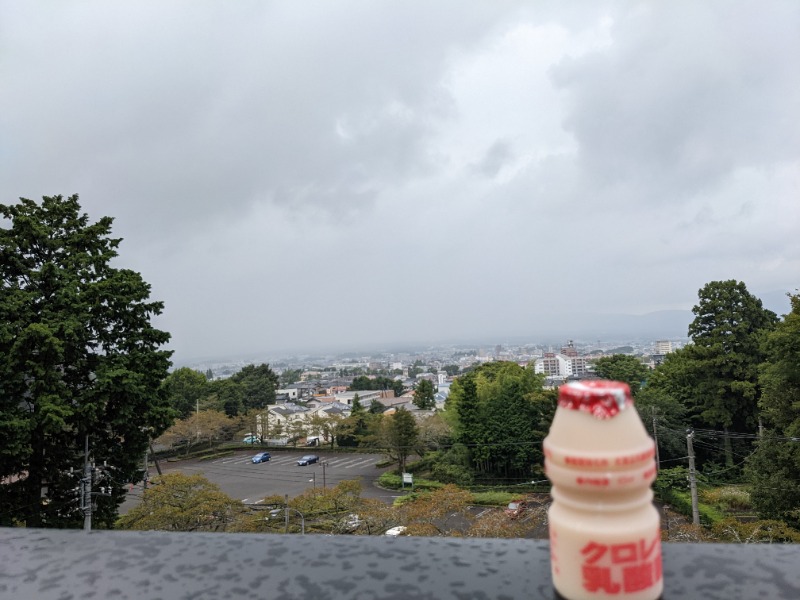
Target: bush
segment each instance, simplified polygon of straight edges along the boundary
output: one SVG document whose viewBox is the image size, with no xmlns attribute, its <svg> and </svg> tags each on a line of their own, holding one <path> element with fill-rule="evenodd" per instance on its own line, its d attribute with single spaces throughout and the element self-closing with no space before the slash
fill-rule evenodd
<svg viewBox="0 0 800 600">
<path fill-rule="evenodd" d="M 402 478 L 399 474 L 391 472 L 385 472 L 377 479 L 379 486 L 389 489 L 399 489 L 403 488 Z M 434 490 L 445 486 L 443 484 L 438 482 L 415 477 L 413 485 L 414 490 Z M 406 489 L 411 489 L 411 486 L 405 485 Z"/>
<path fill-rule="evenodd" d="M 507 506 L 508 503 L 520 497 L 519 495 L 503 491 L 488 491 L 484 492 L 473 493 L 473 498 L 472 503 L 476 505 L 489 506 Z"/>
<path fill-rule="evenodd" d="M 785 523 L 773 520 L 761 520 L 744 523 L 732 518 L 727 518 L 715 524 L 712 530 L 718 540 L 723 542 L 744 543 L 800 543 L 800 531 L 794 529 Z"/>
<path fill-rule="evenodd" d="M 431 471 L 431 476 L 440 482 L 454 484 L 464 487 L 471 485 L 474 481 L 474 477 L 471 470 L 460 465 L 440 463 L 434 465 Z"/>
<path fill-rule="evenodd" d="M 664 503 L 669 505 L 675 511 L 687 517 L 692 518 L 692 506 L 690 493 L 676 490 L 659 493 L 659 496 Z M 703 526 L 709 527 L 725 518 L 724 514 L 716 508 L 707 504 L 698 502 L 698 511 L 700 522 Z"/>
<path fill-rule="evenodd" d="M 712 488 L 703 490 L 701 494 L 702 500 L 706 503 L 715 506 L 724 511 L 731 512 L 740 512 L 752 510 L 752 506 L 749 492 L 741 487 L 731 486 Z"/>
</svg>

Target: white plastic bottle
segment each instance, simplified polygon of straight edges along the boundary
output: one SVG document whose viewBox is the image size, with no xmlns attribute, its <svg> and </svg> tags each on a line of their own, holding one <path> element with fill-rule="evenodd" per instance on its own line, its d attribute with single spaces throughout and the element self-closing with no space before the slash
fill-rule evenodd
<svg viewBox="0 0 800 600">
<path fill-rule="evenodd" d="M 557 595 L 568 600 L 615 598 L 623 600 L 658 600 L 663 590 L 659 513 L 653 505 L 650 486 L 656 475 L 654 442 L 648 435 L 633 405 L 628 384 L 600 379 L 566 384 L 559 389 L 558 407 L 549 433 L 544 441 L 545 471 L 552 484 L 552 504 L 548 513 L 550 533 L 551 569 Z"/>
</svg>

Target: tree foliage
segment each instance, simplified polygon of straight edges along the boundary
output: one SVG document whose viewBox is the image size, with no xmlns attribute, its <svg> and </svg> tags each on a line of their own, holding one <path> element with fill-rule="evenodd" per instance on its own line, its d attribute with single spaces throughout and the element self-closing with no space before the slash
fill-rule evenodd
<svg viewBox="0 0 800 600">
<path fill-rule="evenodd" d="M 254 409 L 264 409 L 267 405 L 275 403 L 276 391 L 279 386 L 279 378 L 267 363 L 259 365 L 247 365 L 238 372 L 231 376 L 230 381 L 239 385 L 242 407 L 245 414 Z"/>
<path fill-rule="evenodd" d="M 647 378 L 649 369 L 639 359 L 633 356 L 621 354 L 616 354 L 598 359 L 594 364 L 596 374 L 601 378 L 619 381 L 626 383 L 630 386 L 632 396 L 636 397 L 642 384 Z"/>
<path fill-rule="evenodd" d="M 543 377 L 533 372 L 533 368 L 524 368 L 512 362 L 487 363 L 460 377 L 453 383 L 446 405 L 447 420 L 452 424 L 455 440 L 470 450 L 472 465 L 475 471 L 491 478 L 515 479 L 526 478 L 540 471 L 542 462 L 541 443 L 546 434 L 555 409 L 555 391 L 543 390 Z"/>
<path fill-rule="evenodd" d="M 729 280 L 710 282 L 699 291 L 699 302 L 693 309 L 695 318 L 688 328 L 693 344 L 687 348 L 689 357 L 693 362 L 694 410 L 702 422 L 714 427 L 731 428 L 738 431 L 754 430 L 757 424 L 758 380 L 758 367 L 764 358 L 759 346 L 761 335 L 774 327 L 778 317 L 772 312 L 764 308 L 761 301 L 747 291 L 744 283 Z"/>
<path fill-rule="evenodd" d="M 181 419 L 185 419 L 193 412 L 197 411 L 199 401 L 205 398 L 209 392 L 207 376 L 193 369 L 186 367 L 182 367 L 169 374 L 162 384 L 171 405 Z"/>
<path fill-rule="evenodd" d="M 400 473 L 404 472 L 407 458 L 414 450 L 418 441 L 418 428 L 413 415 L 408 411 L 400 409 L 393 414 L 381 416 L 382 430 L 382 439 L 383 447 L 392 458 L 398 461 Z"/>
<path fill-rule="evenodd" d="M 112 218 L 104 217 L 93 224 L 81 211 L 77 195 L 45 197 L 40 205 L 24 198 L 16 205 L 0 205 L 4 225 L 0 229 L 0 434 L 4 438 L 0 458 L 0 477 L 16 478 L 13 483 L 0 486 L 0 523 L 8 524 L 12 517 L 29 526 L 71 526 L 83 519 L 74 508 L 72 491 L 77 483 L 64 472 L 70 467 L 81 468 L 84 440 L 89 437 L 92 458 L 99 463 L 106 461 L 116 469 L 111 498 L 99 503 L 94 522 L 99 527 L 112 525 L 125 483 L 137 478 L 149 437 L 158 435 L 170 425 L 174 414 L 161 387 L 169 366 L 169 352 L 160 349 L 168 340 L 170 335 L 153 327 L 150 319 L 163 311 L 162 303 L 149 300 L 150 287 L 134 270 L 112 267 L 121 240 L 110 237 Z"/>
<path fill-rule="evenodd" d="M 220 441 L 227 439 L 236 431 L 237 422 L 223 413 L 212 410 L 206 410 L 194 413 L 185 419 L 177 421 L 156 440 L 159 444 L 167 446 L 182 446 L 188 452 L 192 445 Z"/>
<path fill-rule="evenodd" d="M 133 530 L 194 531 L 225 531 L 240 517 L 243 511 L 242 503 L 222 492 L 218 486 L 210 482 L 201 475 L 187 475 L 175 472 L 154 478 L 150 487 L 144 492 L 140 503 L 117 520 L 117 528 Z"/>
<path fill-rule="evenodd" d="M 354 378 L 348 389 L 352 391 L 393 390 L 396 397 L 402 396 L 404 389 L 401 381 L 381 376 L 373 377 L 362 375 Z"/>
<path fill-rule="evenodd" d="M 435 408 L 435 392 L 434 387 L 431 381 L 427 379 L 423 379 L 418 382 L 414 391 L 414 399 L 413 403 L 421 410 L 430 410 Z"/>
<path fill-rule="evenodd" d="M 765 423 L 768 429 L 748 463 L 748 472 L 754 485 L 751 496 L 754 505 L 764 518 L 776 518 L 784 520 L 796 527 L 800 527 L 800 440 L 800 402 L 800 293 L 790 297 L 792 310 L 777 327 L 764 338 L 762 348 L 767 358 L 761 369 L 759 381 L 763 390 L 760 402 Z"/>
</svg>

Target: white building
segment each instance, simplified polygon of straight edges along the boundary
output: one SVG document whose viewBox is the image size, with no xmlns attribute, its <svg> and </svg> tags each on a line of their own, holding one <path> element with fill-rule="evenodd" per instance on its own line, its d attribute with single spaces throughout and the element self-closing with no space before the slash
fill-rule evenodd
<svg viewBox="0 0 800 600">
<path fill-rule="evenodd" d="M 568 357 L 561 354 L 546 352 L 542 358 L 536 359 L 534 366 L 534 373 L 543 373 L 549 377 L 570 377 L 573 373 L 573 367 L 572 360 Z"/>
<path fill-rule="evenodd" d="M 672 352 L 673 350 L 672 342 L 667 340 L 658 340 L 655 344 L 655 354 L 664 355 Z"/>
</svg>

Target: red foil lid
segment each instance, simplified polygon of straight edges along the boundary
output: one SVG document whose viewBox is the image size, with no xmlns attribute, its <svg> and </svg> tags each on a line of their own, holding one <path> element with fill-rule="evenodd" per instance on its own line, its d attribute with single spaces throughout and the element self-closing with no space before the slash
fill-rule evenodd
<svg viewBox="0 0 800 600">
<path fill-rule="evenodd" d="M 629 386 L 623 382 L 604 380 L 589 380 L 585 381 L 566 383 L 559 388 L 559 394 L 558 403 L 559 407 L 587 412 L 599 419 L 605 419 L 613 417 L 628 405 L 633 403 Z"/>
</svg>

